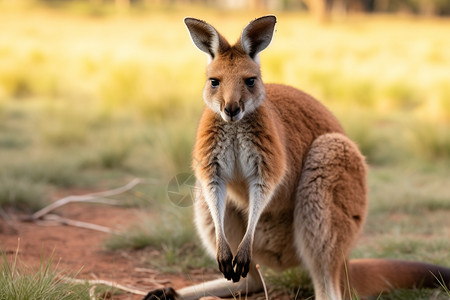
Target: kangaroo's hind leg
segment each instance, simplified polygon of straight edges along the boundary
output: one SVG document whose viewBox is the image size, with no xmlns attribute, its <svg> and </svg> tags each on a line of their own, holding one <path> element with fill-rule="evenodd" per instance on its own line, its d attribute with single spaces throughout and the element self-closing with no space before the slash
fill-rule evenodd
<svg viewBox="0 0 450 300">
<path fill-rule="evenodd" d="M 364 160 L 356 145 L 346 137 L 340 134 L 334 133 L 320 136 L 312 144 L 304 164 L 297 192 L 296 202 L 294 214 L 294 230 L 296 246 L 300 256 L 305 265 L 309 270 L 314 284 L 316 300 L 342 300 L 342 292 L 345 288 L 341 282 L 345 282 L 345 262 L 353 245 L 354 241 L 364 222 L 367 208 L 366 168 Z"/>
</svg>

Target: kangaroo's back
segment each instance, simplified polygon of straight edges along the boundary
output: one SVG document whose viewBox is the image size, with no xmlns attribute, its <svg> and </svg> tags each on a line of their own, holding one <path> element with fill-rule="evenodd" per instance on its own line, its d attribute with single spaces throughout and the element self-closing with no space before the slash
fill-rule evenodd
<svg viewBox="0 0 450 300">
<path fill-rule="evenodd" d="M 273 106 L 272 109 L 278 112 L 282 123 L 290 130 L 292 134 L 301 136 L 301 138 L 310 141 L 320 135 L 327 133 L 344 133 L 343 129 L 336 117 L 321 103 L 316 99 L 300 90 L 289 86 L 278 84 L 265 84 L 267 99 Z"/>
<path fill-rule="evenodd" d="M 328 133 L 339 133 L 344 134 L 344 130 L 335 116 L 320 102 L 308 94 L 302 91 L 289 86 L 278 84 L 265 84 L 267 99 L 267 105 L 276 115 L 275 121 L 282 127 L 279 131 L 284 133 L 285 138 L 284 145 L 286 149 L 286 157 L 287 163 L 290 167 L 288 179 L 288 183 L 291 181 L 294 188 L 298 181 L 302 168 L 302 164 L 309 148 L 314 140 L 319 136 Z"/>
</svg>

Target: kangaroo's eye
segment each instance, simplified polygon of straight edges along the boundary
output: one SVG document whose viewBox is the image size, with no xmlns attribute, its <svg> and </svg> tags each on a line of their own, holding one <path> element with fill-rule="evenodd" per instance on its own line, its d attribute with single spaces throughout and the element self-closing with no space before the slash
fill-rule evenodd
<svg viewBox="0 0 450 300">
<path fill-rule="evenodd" d="M 249 79 L 245 79 L 245 84 L 249 87 L 253 87 L 255 84 L 255 78 L 247 78 Z"/>
<path fill-rule="evenodd" d="M 217 79 L 212 78 L 210 79 L 211 87 L 215 88 L 219 86 L 220 85 L 220 81 Z"/>
</svg>

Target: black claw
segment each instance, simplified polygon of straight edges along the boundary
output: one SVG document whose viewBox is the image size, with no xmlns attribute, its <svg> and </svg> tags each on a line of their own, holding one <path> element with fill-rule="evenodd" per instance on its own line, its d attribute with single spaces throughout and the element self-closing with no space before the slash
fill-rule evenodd
<svg viewBox="0 0 450 300">
<path fill-rule="evenodd" d="M 232 280 L 233 277 L 234 279 L 235 274 L 232 263 L 233 261 L 233 257 L 231 252 L 228 248 L 228 251 L 218 251 L 218 256 L 217 258 L 219 269 L 227 280 Z"/>
<path fill-rule="evenodd" d="M 176 300 L 178 299 L 178 295 L 174 289 L 170 287 L 166 288 L 160 289 L 158 289 L 151 291 L 147 294 L 143 300 Z"/>
<path fill-rule="evenodd" d="M 232 279 L 232 280 L 234 283 L 239 282 L 240 278 L 240 275 L 237 273 L 235 273 Z"/>
<path fill-rule="evenodd" d="M 223 261 L 218 260 L 218 264 L 220 272 L 223 274 L 226 279 L 230 279 L 228 278 L 229 276 L 229 272 L 227 268 L 227 263 Z"/>
<path fill-rule="evenodd" d="M 239 263 L 237 263 L 236 258 L 233 262 L 233 265 L 235 273 L 236 276 L 233 279 L 234 283 L 235 282 L 239 281 L 241 272 L 241 267 Z"/>
<path fill-rule="evenodd" d="M 238 253 L 234 259 L 233 262 L 234 271 L 236 276 L 232 278 L 234 282 L 235 282 L 239 281 L 240 277 L 245 278 L 247 275 L 249 271 L 250 267 L 250 259 L 246 253 L 244 252 L 239 252 L 238 250 Z"/>
<path fill-rule="evenodd" d="M 250 261 L 244 265 L 244 268 L 242 273 L 242 277 L 245 278 L 247 275 L 249 271 L 250 267 Z"/>
<path fill-rule="evenodd" d="M 234 276 L 234 271 L 231 265 L 231 262 L 229 262 L 224 264 L 222 274 L 223 272 L 224 276 L 227 280 L 231 280 Z"/>
</svg>

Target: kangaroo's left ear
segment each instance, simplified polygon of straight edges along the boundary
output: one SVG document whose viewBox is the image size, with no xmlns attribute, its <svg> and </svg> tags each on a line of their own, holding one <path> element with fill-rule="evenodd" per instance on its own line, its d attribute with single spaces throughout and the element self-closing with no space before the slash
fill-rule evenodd
<svg viewBox="0 0 450 300">
<path fill-rule="evenodd" d="M 230 48 L 229 44 L 217 31 L 214 27 L 207 23 L 201 20 L 193 18 L 187 17 L 184 21 L 188 29 L 193 42 L 200 50 L 208 54 L 209 61 L 211 61 L 220 53 L 224 52 Z"/>
<path fill-rule="evenodd" d="M 243 48 L 252 59 L 258 62 L 258 54 L 267 47 L 270 43 L 272 39 L 276 22 L 276 17 L 272 15 L 267 15 L 254 20 L 247 25 L 244 29 L 241 36 L 241 45 Z"/>
</svg>

